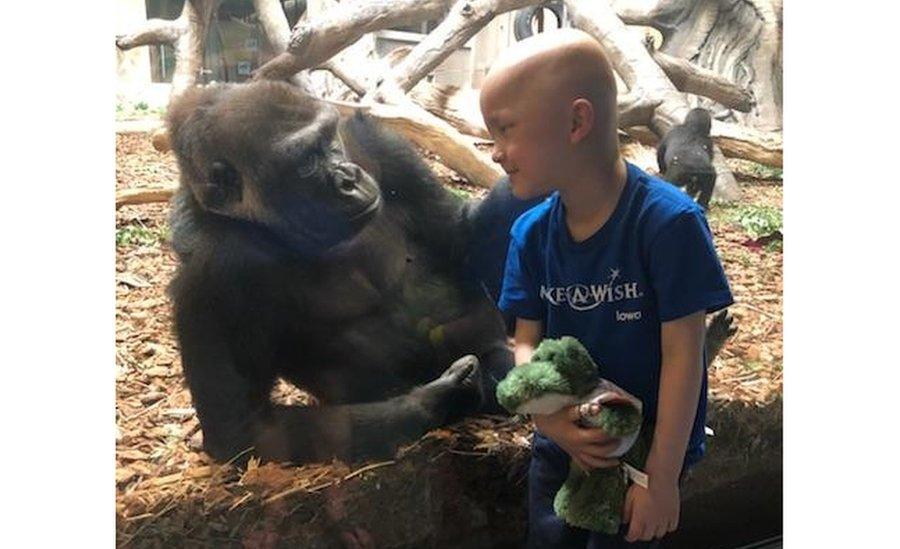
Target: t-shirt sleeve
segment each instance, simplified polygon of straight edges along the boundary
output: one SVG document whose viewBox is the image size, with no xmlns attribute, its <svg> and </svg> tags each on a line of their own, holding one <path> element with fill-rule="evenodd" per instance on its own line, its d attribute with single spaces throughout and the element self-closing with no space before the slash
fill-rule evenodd
<svg viewBox="0 0 900 549">
<path fill-rule="evenodd" d="M 518 318 L 523 318 L 531 320 L 541 320 L 543 315 L 534 271 L 524 248 L 514 235 L 509 244 L 502 285 L 498 306 L 502 311 Z"/>
<path fill-rule="evenodd" d="M 733 304 L 733 299 L 723 269 L 715 250 L 711 232 L 704 216 L 699 212 L 689 211 L 683 213 L 662 227 L 650 244 L 649 254 L 649 266 L 651 282 L 657 297 L 660 321 L 667 322 L 705 309 L 708 314 Z"/>
</svg>

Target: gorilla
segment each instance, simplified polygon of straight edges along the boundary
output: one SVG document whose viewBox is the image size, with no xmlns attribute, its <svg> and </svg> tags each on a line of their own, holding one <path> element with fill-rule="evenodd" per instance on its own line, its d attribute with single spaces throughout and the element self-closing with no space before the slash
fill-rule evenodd
<svg viewBox="0 0 900 549">
<path fill-rule="evenodd" d="M 217 461 L 246 461 L 249 449 L 262 460 L 305 462 L 339 458 L 351 460 L 391 455 L 398 445 L 477 411 L 500 412 L 494 396 L 495 385 L 514 364 L 501 316 L 466 264 L 467 245 L 472 223 L 471 208 L 442 187 L 409 144 L 360 115 L 340 122 L 335 110 L 284 82 L 213 85 L 188 91 L 170 105 L 166 122 L 182 180 L 170 213 L 173 244 L 180 262 L 169 289 L 174 305 L 174 322 L 186 379 L 203 432 L 205 450 Z M 307 391 L 314 396 L 314 406 L 289 406 L 271 402 L 270 393 L 279 377 Z"/>
<path fill-rule="evenodd" d="M 693 108 L 687 115 L 683 124 L 673 127 L 662 140 L 657 149 L 658 165 L 663 178 L 679 187 L 686 188 L 687 193 L 696 200 L 704 209 L 708 209 L 716 179 L 716 171 L 712 164 L 713 154 L 713 144 L 710 137 L 711 119 L 709 112 L 701 108 Z"/>
</svg>

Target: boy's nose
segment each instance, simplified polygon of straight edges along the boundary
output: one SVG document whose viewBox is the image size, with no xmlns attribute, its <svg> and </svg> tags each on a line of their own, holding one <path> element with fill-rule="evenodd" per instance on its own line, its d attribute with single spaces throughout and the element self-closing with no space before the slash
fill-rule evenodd
<svg viewBox="0 0 900 549">
<path fill-rule="evenodd" d="M 492 151 L 491 157 L 494 162 L 496 163 L 500 163 L 504 160 L 504 155 L 502 151 L 495 147 Z"/>
</svg>

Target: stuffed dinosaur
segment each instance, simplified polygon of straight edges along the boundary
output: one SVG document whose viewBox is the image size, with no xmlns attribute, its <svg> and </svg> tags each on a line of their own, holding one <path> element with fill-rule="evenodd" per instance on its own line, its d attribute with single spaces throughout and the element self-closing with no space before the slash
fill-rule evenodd
<svg viewBox="0 0 900 549">
<path fill-rule="evenodd" d="M 551 414 L 565 407 L 579 404 L 582 426 L 600 428 L 609 435 L 621 439 L 620 446 L 609 456 L 620 458 L 620 466 L 597 469 L 587 474 L 571 463 L 568 477 L 554 498 L 554 511 L 571 526 L 611 534 L 617 533 L 621 524 L 628 477 L 641 479 L 639 468 L 643 467 L 649 447 L 647 436 L 641 437 L 642 407 L 641 401 L 600 376 L 599 370 L 582 344 L 576 338 L 565 336 L 559 339 L 544 339 L 535 351 L 530 362 L 512 369 L 497 387 L 498 402 L 513 414 Z"/>
</svg>

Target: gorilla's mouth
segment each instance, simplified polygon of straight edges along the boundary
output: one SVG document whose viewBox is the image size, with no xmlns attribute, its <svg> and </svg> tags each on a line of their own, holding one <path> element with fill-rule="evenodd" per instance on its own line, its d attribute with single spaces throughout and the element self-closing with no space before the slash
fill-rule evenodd
<svg viewBox="0 0 900 549">
<path fill-rule="evenodd" d="M 355 224 L 363 224 L 371 219 L 376 214 L 380 207 L 382 202 L 380 195 L 376 194 L 373 201 L 359 211 L 350 215 L 348 219 Z"/>
</svg>

